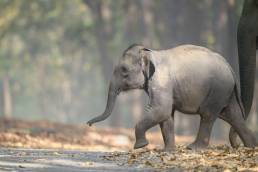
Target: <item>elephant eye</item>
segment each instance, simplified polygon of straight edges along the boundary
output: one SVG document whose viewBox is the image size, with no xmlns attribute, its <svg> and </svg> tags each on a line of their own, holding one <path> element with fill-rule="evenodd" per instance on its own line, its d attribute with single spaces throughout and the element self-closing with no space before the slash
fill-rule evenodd
<svg viewBox="0 0 258 172">
<path fill-rule="evenodd" d="M 121 72 L 124 73 L 128 73 L 128 68 L 124 66 L 121 66 Z"/>
<path fill-rule="evenodd" d="M 121 74 L 124 78 L 128 77 L 129 73 L 129 69 L 125 66 L 121 66 Z"/>
</svg>

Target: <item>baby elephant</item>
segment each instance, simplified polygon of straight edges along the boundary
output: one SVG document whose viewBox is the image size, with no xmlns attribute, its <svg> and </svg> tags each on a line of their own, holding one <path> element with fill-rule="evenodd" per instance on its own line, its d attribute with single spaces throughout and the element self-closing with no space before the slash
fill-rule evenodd
<svg viewBox="0 0 258 172">
<path fill-rule="evenodd" d="M 256 143 L 256 139 L 252 133 L 246 126 L 244 119 L 244 110 L 241 102 L 239 84 L 233 70 L 223 57 L 216 53 L 206 48 L 192 45 L 183 45 L 171 49 L 158 51 L 145 48 L 144 46 L 135 44 L 125 50 L 118 64 L 115 68 L 109 89 L 108 96 L 107 105 L 104 113 L 88 122 L 89 125 L 104 120 L 111 114 L 115 101 L 116 97 L 121 91 L 125 91 L 133 89 L 142 89 L 149 95 L 149 103 L 142 119 L 136 125 L 135 130 L 136 142 L 134 146 L 135 149 L 146 146 L 148 143 L 145 136 L 145 132 L 152 127 L 159 124 L 161 129 L 166 151 L 173 150 L 175 145 L 174 140 L 174 114 L 175 110 L 189 114 L 199 114 L 201 118 L 199 130 L 196 140 L 187 147 L 191 149 L 198 149 L 207 147 L 209 143 L 212 127 L 215 121 L 218 117 L 229 123 L 238 134 L 246 147 L 255 147 Z"/>
</svg>

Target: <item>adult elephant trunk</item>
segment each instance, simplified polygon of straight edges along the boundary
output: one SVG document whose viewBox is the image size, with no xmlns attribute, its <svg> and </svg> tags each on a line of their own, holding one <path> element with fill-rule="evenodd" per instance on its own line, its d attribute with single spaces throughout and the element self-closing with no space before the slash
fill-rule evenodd
<svg viewBox="0 0 258 172">
<path fill-rule="evenodd" d="M 256 0 L 246 0 L 244 4 L 244 5 L 241 17 L 239 22 L 237 36 L 238 45 L 239 63 L 240 80 L 241 90 L 241 94 L 243 105 L 245 109 L 246 118 L 247 118 L 251 108 L 253 98 L 255 82 L 256 59 L 256 42 L 258 31 L 258 22 L 256 21 L 258 16 L 258 5 Z"/>
<path fill-rule="evenodd" d="M 94 123 L 102 121 L 109 117 L 111 115 L 116 99 L 116 98 L 120 91 L 120 89 L 118 89 L 114 81 L 111 81 L 109 88 L 108 95 L 107 103 L 106 106 L 105 110 L 102 115 L 96 117 L 87 122 L 88 125 L 90 126 Z"/>
</svg>

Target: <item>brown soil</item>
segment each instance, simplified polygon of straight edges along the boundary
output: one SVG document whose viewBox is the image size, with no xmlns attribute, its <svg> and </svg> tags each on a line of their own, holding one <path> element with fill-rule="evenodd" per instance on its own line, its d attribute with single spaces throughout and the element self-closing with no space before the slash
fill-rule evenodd
<svg viewBox="0 0 258 172">
<path fill-rule="evenodd" d="M 122 150 L 126 151 L 132 149 L 134 142 L 134 129 L 114 128 L 104 128 L 90 127 L 86 125 L 76 125 L 56 123 L 47 121 L 35 121 L 31 122 L 20 120 L 14 119 L 10 120 L 6 119 L 0 119 L 0 146 L 5 147 L 35 148 L 50 148 L 73 149 L 77 149 L 93 151 L 107 151 Z M 150 143 L 148 148 L 152 148 L 156 147 L 161 148 L 163 145 L 160 131 L 155 132 L 148 132 L 147 137 Z M 190 141 L 194 139 L 191 137 L 176 137 L 177 144 L 183 144 Z"/>
</svg>

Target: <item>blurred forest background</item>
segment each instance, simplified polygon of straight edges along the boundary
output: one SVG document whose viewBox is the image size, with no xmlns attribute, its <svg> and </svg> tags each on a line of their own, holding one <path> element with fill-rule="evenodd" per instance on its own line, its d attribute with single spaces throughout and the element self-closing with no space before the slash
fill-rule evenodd
<svg viewBox="0 0 258 172">
<path fill-rule="evenodd" d="M 66 123 L 84 123 L 94 116 L 99 115 L 105 109 L 109 81 L 114 66 L 126 48 L 133 43 L 141 43 L 152 49 L 165 49 L 187 43 L 208 47 L 223 54 L 238 74 L 236 39 L 236 29 L 244 0 L 119 0 L 7 0 L 0 0 L 0 107 L 1 117 L 8 118 L 17 118 L 27 120 L 39 120 L 43 119 Z M 117 101 L 115 110 L 109 119 L 96 125 L 100 126 L 125 127 L 132 128 L 141 115 L 147 100 L 146 95 L 141 91 L 133 91 L 126 94 L 122 94 Z M 197 134 L 199 116 L 189 116 L 176 113 L 176 134 L 187 135 Z M 227 137 L 228 126 L 219 119 L 213 130 L 213 136 L 219 138 Z M 249 127 L 258 133 L 256 107 L 256 102 L 249 120 Z"/>
</svg>

